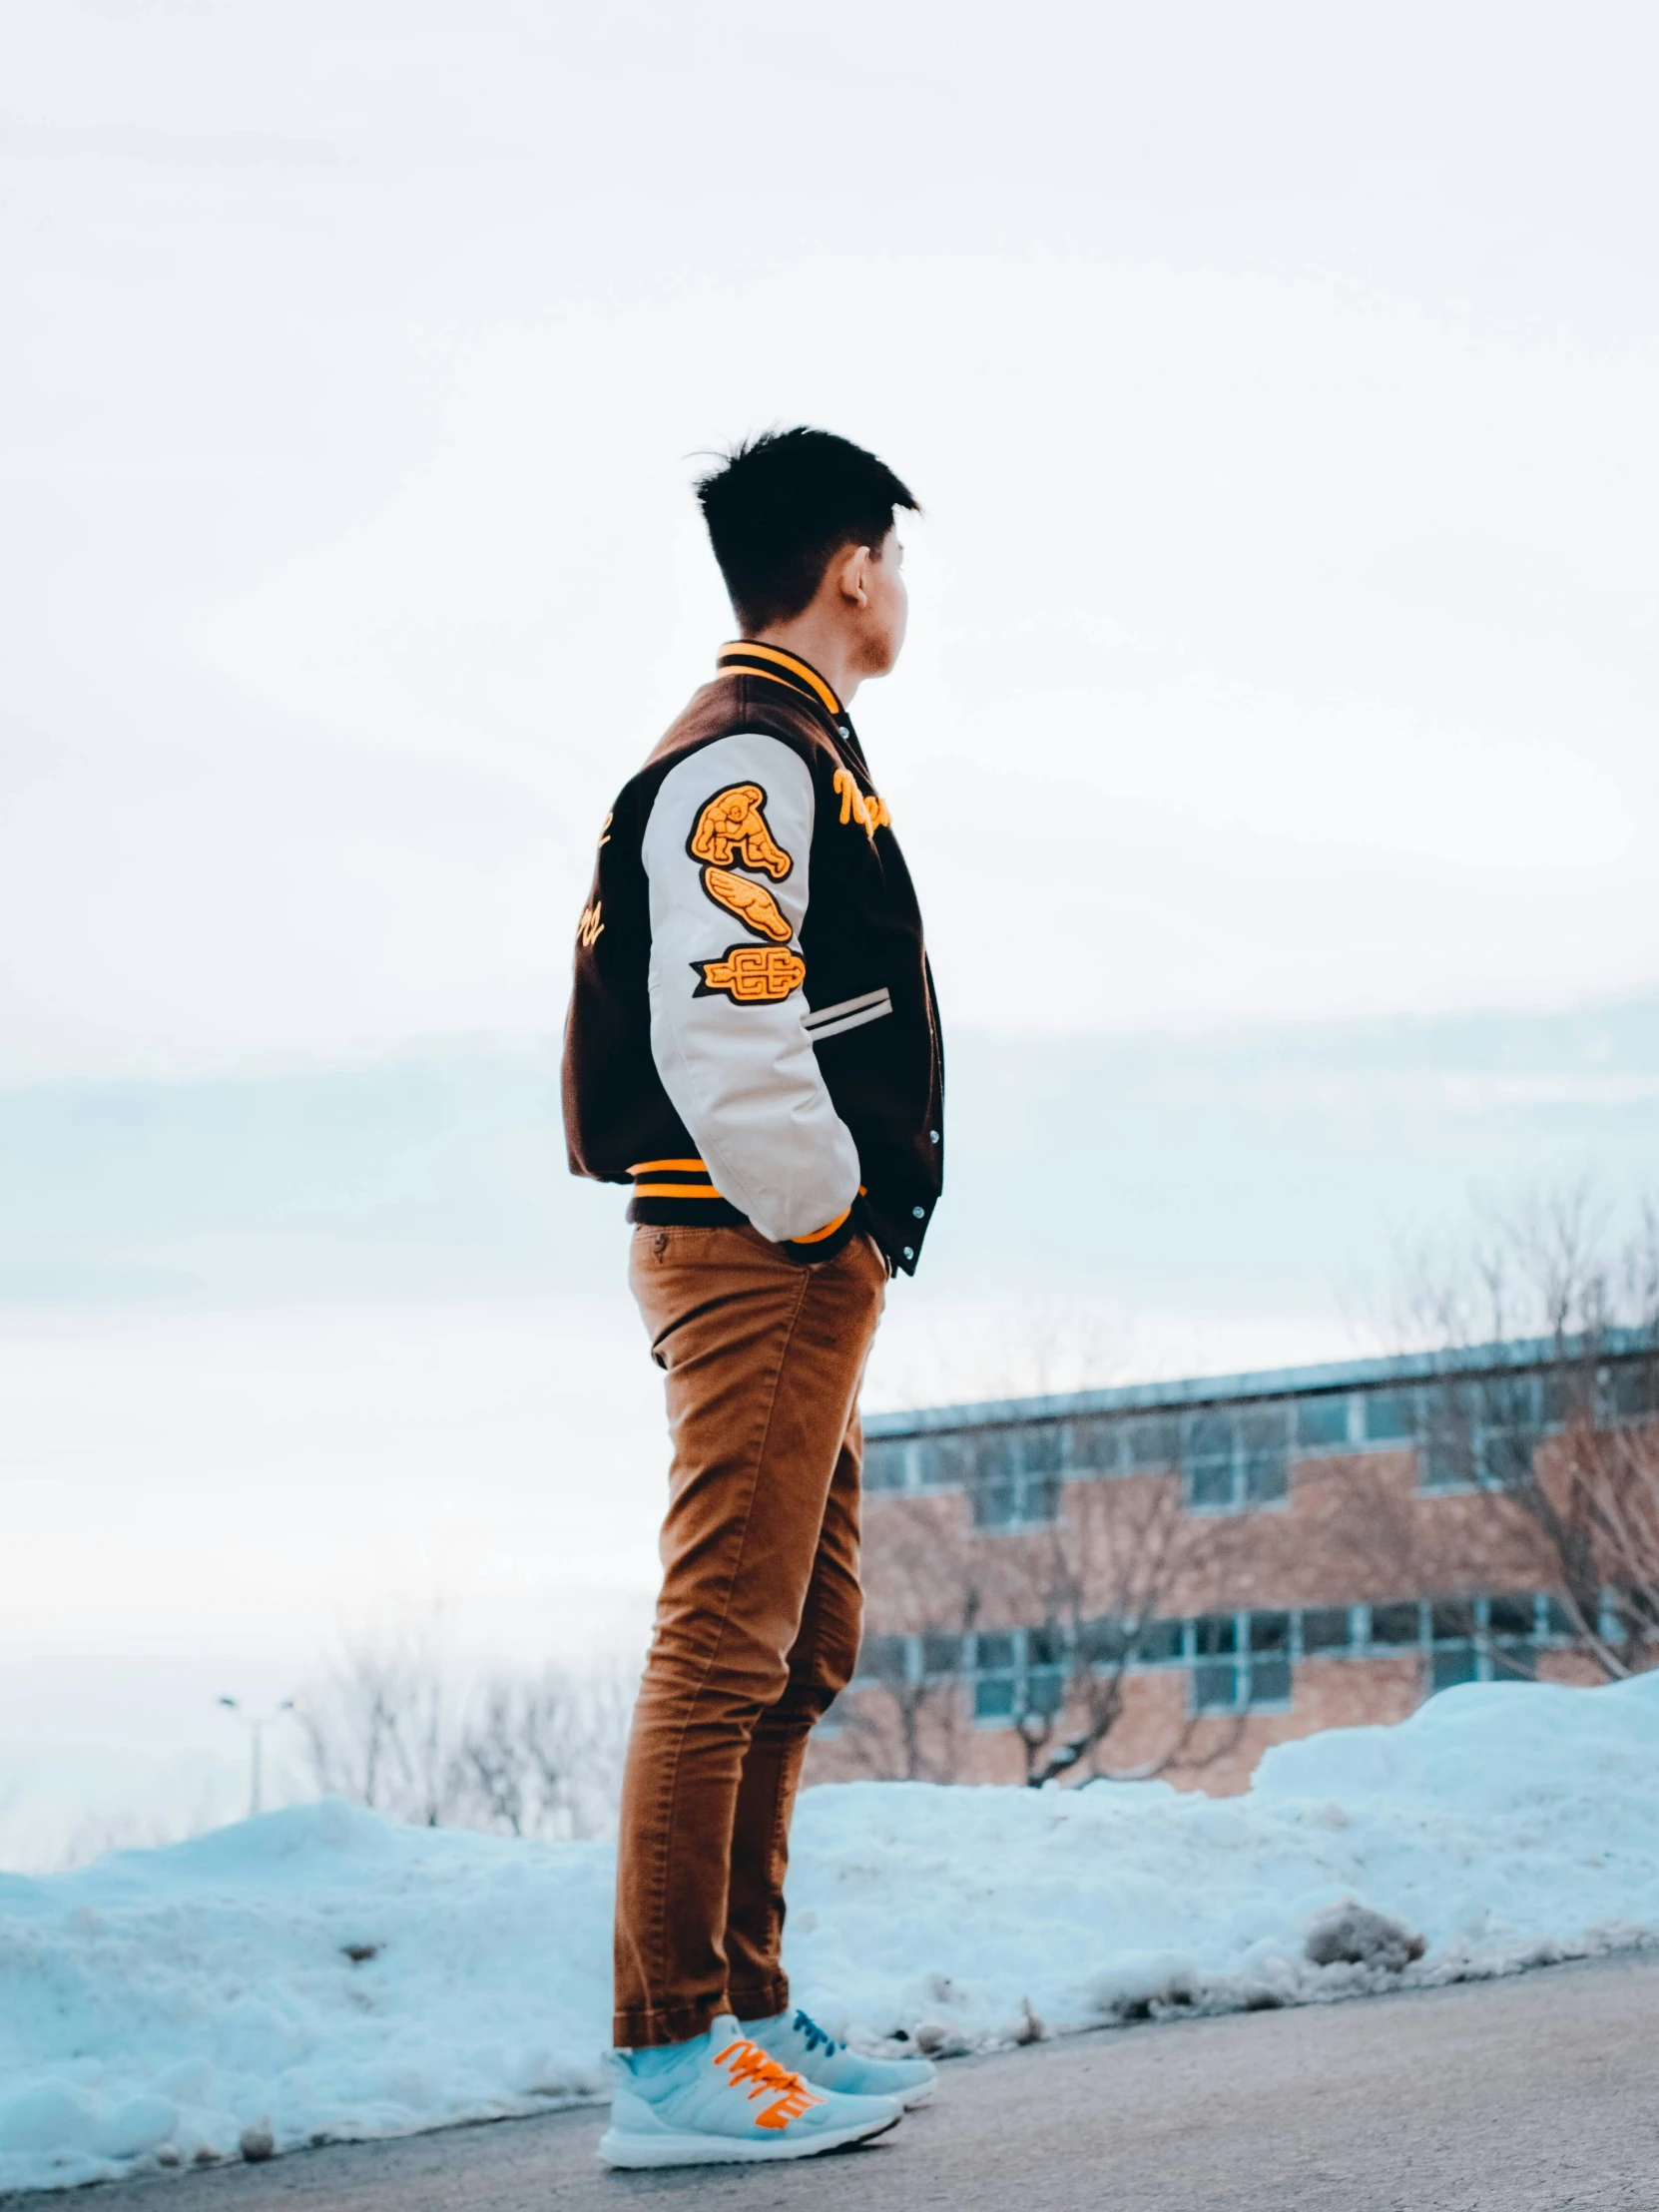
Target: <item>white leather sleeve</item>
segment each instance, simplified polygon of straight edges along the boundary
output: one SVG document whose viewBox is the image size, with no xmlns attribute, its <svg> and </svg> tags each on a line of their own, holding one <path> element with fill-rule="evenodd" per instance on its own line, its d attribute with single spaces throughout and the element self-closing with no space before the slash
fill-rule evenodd
<svg viewBox="0 0 1659 2212">
<path fill-rule="evenodd" d="M 842 1215 L 858 1193 L 859 1165 L 851 1135 L 834 1110 L 801 1019 L 807 1004 L 802 986 L 776 998 L 748 1002 L 703 982 L 706 963 L 723 963 L 736 945 L 757 961 L 768 934 L 717 903 L 705 887 L 706 864 L 689 846 L 712 799 L 755 786 L 771 845 L 770 864 L 746 864 L 740 848 L 730 858 L 740 896 L 759 884 L 791 928 L 787 953 L 775 918 L 770 933 L 777 960 L 799 959 L 799 933 L 808 905 L 814 799 L 812 772 L 793 748 L 760 733 L 740 733 L 716 741 L 675 765 L 661 785 L 644 831 L 642 853 L 649 884 L 651 1042 L 656 1067 L 719 1192 L 771 1242 L 810 1236 Z"/>
</svg>

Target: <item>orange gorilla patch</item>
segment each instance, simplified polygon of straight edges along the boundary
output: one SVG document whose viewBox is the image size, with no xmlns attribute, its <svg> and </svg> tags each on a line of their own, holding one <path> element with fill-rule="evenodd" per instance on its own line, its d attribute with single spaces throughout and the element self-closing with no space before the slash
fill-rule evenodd
<svg viewBox="0 0 1659 2212">
<path fill-rule="evenodd" d="M 750 784 L 727 788 L 710 799 L 702 808 L 688 847 L 695 858 L 724 867 L 737 858 L 743 865 L 781 880 L 793 869 L 793 857 L 774 840 L 763 814 L 767 796 L 763 788 Z"/>
</svg>

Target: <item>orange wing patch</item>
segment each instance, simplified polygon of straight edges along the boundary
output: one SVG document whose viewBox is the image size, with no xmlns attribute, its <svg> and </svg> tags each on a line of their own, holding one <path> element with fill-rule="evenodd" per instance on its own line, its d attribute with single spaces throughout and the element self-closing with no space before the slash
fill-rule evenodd
<svg viewBox="0 0 1659 2212">
<path fill-rule="evenodd" d="M 691 962 L 700 979 L 693 996 L 728 994 L 736 1004 L 749 1004 L 783 1001 L 805 981 L 806 963 L 799 954 L 775 945 L 735 944 L 719 960 Z"/>
<path fill-rule="evenodd" d="M 706 891 L 713 900 L 731 913 L 756 934 L 781 944 L 787 944 L 793 933 L 792 926 L 765 885 L 725 869 L 705 866 L 702 879 Z"/>
<path fill-rule="evenodd" d="M 702 808 L 688 847 L 693 857 L 725 867 L 737 857 L 743 865 L 782 880 L 791 872 L 794 858 L 773 839 L 763 812 L 766 801 L 765 789 L 751 784 L 723 789 Z"/>
</svg>

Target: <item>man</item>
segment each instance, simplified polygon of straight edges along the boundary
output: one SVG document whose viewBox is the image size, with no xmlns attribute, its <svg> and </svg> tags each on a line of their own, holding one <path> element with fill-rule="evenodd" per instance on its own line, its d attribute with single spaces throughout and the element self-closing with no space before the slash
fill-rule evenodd
<svg viewBox="0 0 1659 2212">
<path fill-rule="evenodd" d="M 860 682 L 890 670 L 904 641 L 906 598 L 893 512 L 917 503 L 878 458 L 828 432 L 800 427 L 743 444 L 697 488 L 741 634 L 607 816 L 578 939 L 562 1084 L 573 1172 L 633 1186 L 631 1280 L 666 1385 L 674 1450 L 655 1631 L 630 1743 L 621 1814 L 615 1953 L 617 2088 L 601 2156 L 626 2167 L 797 2157 L 882 2132 L 932 2088 L 928 2064 L 871 2060 L 832 2042 L 792 2002 L 780 1960 L 789 1822 L 809 1732 L 852 1674 L 858 1641 L 859 1382 L 891 1273 L 912 1272 L 942 1184 L 942 1062 L 932 988 L 911 881 L 846 712 Z"/>
</svg>

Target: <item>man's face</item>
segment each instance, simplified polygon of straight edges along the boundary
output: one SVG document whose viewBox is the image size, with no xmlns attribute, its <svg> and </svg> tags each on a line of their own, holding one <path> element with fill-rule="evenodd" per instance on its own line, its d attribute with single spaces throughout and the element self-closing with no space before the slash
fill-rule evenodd
<svg viewBox="0 0 1659 2212">
<path fill-rule="evenodd" d="M 902 571 L 903 549 L 895 528 L 890 528 L 864 571 L 864 581 L 868 604 L 860 611 L 858 660 L 861 674 L 871 677 L 885 675 L 895 663 L 904 642 L 907 623 L 907 592 Z"/>
</svg>

